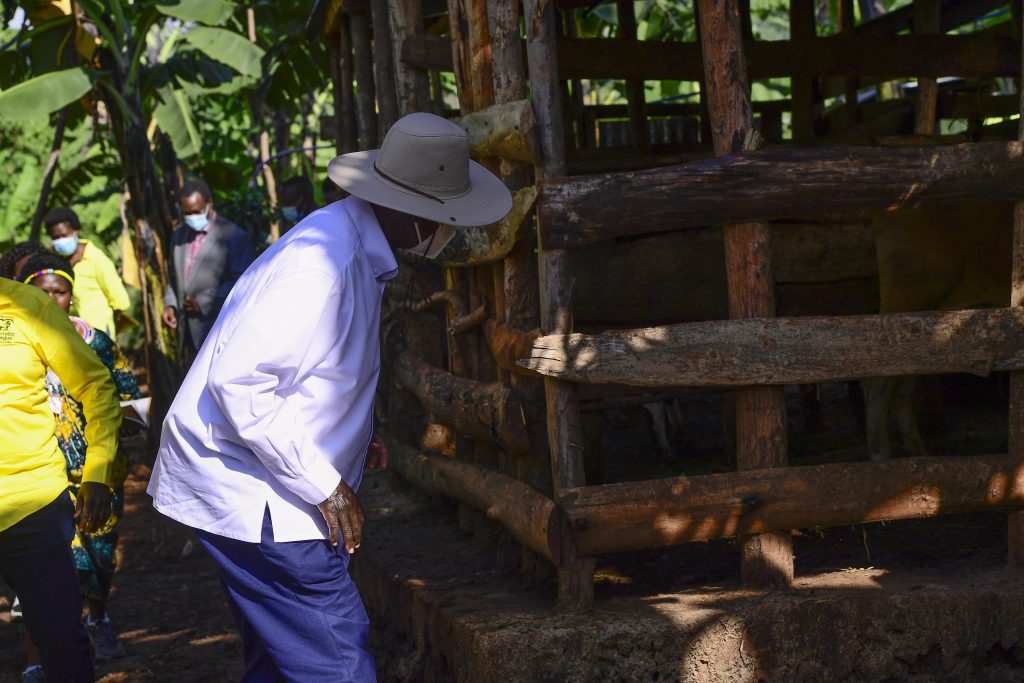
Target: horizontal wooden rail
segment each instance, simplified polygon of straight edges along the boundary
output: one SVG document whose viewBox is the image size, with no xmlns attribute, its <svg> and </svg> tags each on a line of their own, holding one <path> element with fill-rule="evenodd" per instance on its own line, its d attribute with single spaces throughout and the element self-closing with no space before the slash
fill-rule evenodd
<svg viewBox="0 0 1024 683">
<path fill-rule="evenodd" d="M 930 203 L 954 203 L 963 199 L 1015 201 L 1024 198 L 1024 143 L 1010 142 L 916 147 L 857 147 L 773 148 L 648 170 L 544 180 L 539 205 L 542 244 L 544 249 L 575 247 L 610 238 L 692 227 L 868 210 L 890 210 Z"/>
<path fill-rule="evenodd" d="M 962 311 L 710 321 L 631 330 L 611 331 L 596 335 L 575 334 L 542 336 L 535 340 L 531 356 L 519 365 L 540 374 L 578 383 L 606 384 L 611 383 L 639 386 L 727 386 L 772 385 L 848 380 L 857 378 L 961 372 L 984 375 L 994 371 L 1024 369 L 1024 308 L 1001 308 Z"/>
<path fill-rule="evenodd" d="M 520 542 L 553 563 L 559 563 L 559 531 L 561 527 L 561 512 L 556 503 L 524 483 L 494 471 L 442 457 L 426 455 L 393 439 L 388 440 L 393 469 L 427 494 L 448 496 L 484 512 L 491 519 L 500 523 Z"/>
<path fill-rule="evenodd" d="M 751 79 L 761 79 L 792 76 L 795 72 L 818 76 L 870 76 L 880 78 L 960 76 L 964 77 L 1009 76 L 1019 72 L 1018 42 L 1008 36 L 976 33 L 960 35 L 903 35 L 868 38 L 856 35 L 836 35 L 808 41 L 752 41 L 745 44 Z M 698 80 L 703 76 L 699 44 L 691 42 L 623 41 L 617 39 L 589 38 L 585 39 L 564 39 L 559 42 L 559 70 L 561 79 Z"/>
<path fill-rule="evenodd" d="M 620 552 L 755 533 L 925 517 L 988 510 L 1024 508 L 1024 460 L 1003 455 L 968 457 L 920 457 L 881 462 L 847 463 L 757 470 L 567 489 L 560 499 L 570 520 L 578 550 L 585 555 Z"/>
</svg>

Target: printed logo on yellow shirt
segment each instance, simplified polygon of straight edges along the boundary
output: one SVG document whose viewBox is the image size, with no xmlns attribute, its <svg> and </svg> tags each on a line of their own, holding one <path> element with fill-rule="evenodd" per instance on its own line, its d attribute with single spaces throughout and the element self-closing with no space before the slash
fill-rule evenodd
<svg viewBox="0 0 1024 683">
<path fill-rule="evenodd" d="M 14 319 L 10 317 L 0 317 L 0 344 L 13 344 L 15 339 L 15 330 Z"/>
</svg>

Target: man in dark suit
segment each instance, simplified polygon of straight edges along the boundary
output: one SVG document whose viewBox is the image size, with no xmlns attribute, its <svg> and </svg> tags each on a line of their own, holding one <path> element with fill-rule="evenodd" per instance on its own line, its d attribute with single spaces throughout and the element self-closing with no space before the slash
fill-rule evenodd
<svg viewBox="0 0 1024 683">
<path fill-rule="evenodd" d="M 176 228 L 172 236 L 172 250 L 170 281 L 164 296 L 164 323 L 179 330 L 179 358 L 188 366 L 206 337 L 233 285 L 254 259 L 249 235 L 237 225 L 217 214 L 208 184 L 201 180 L 193 180 L 184 184 L 179 194 L 184 223 Z"/>
</svg>

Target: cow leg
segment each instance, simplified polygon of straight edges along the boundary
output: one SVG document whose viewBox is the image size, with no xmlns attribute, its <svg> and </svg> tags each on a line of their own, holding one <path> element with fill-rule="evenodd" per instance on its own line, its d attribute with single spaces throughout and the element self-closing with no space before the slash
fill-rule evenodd
<svg viewBox="0 0 1024 683">
<path fill-rule="evenodd" d="M 896 378 L 895 386 L 891 401 L 891 409 L 896 421 L 900 434 L 904 450 L 913 455 L 926 455 L 926 450 L 917 425 L 914 409 L 914 398 L 916 382 L 916 378 L 912 376 Z"/>
<path fill-rule="evenodd" d="M 890 449 L 888 424 L 889 406 L 894 390 L 896 378 L 889 377 L 864 379 L 864 389 L 866 405 L 866 427 L 868 451 L 870 459 L 874 461 L 888 460 L 891 456 Z"/>
</svg>

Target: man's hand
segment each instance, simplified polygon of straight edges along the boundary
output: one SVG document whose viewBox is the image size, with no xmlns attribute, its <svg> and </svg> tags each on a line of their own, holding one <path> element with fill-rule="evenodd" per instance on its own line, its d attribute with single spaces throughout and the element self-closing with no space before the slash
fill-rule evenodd
<svg viewBox="0 0 1024 683">
<path fill-rule="evenodd" d="M 389 451 L 386 443 L 379 433 L 374 432 L 373 436 L 369 445 L 365 467 L 369 470 L 374 470 L 379 469 L 383 470 L 388 468 L 389 464 Z"/>
<path fill-rule="evenodd" d="M 177 321 L 176 308 L 173 306 L 166 306 L 163 312 L 162 317 L 165 324 L 172 329 L 176 329 L 177 325 Z"/>
<path fill-rule="evenodd" d="M 187 295 L 184 300 L 184 307 L 187 312 L 193 314 L 200 314 L 201 310 L 198 303 L 196 299 L 193 295 Z"/>
<path fill-rule="evenodd" d="M 337 547 L 339 540 L 339 529 L 346 549 L 351 554 L 361 545 L 361 535 L 364 518 L 363 511 L 355 494 L 349 486 L 342 480 L 332 494 L 324 501 L 320 503 L 318 507 L 326 522 L 329 529 L 331 545 Z"/>
<path fill-rule="evenodd" d="M 109 487 L 97 482 L 82 482 L 76 498 L 76 507 L 74 515 L 74 519 L 77 523 L 80 530 L 87 533 L 93 533 L 102 527 L 108 520 L 111 510 L 112 495 Z"/>
</svg>

